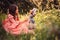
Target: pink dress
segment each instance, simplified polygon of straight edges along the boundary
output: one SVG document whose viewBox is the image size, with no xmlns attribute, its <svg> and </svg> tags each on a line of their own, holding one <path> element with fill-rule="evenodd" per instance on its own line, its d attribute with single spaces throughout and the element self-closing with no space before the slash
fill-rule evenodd
<svg viewBox="0 0 60 40">
<path fill-rule="evenodd" d="M 7 33 L 13 34 L 14 35 L 18 35 L 23 33 L 27 34 L 28 33 L 28 29 L 29 21 L 28 19 L 22 22 L 21 23 L 18 19 L 17 21 L 12 18 L 14 17 L 10 14 L 8 14 L 7 18 L 5 20 L 4 19 L 2 23 L 3 27 Z"/>
</svg>

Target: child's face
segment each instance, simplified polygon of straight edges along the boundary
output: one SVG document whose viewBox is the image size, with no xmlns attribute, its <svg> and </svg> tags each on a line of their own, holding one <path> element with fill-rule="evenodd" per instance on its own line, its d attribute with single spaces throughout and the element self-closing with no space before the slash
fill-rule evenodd
<svg viewBox="0 0 60 40">
<path fill-rule="evenodd" d="M 18 8 L 17 6 L 16 13 L 17 15 L 18 13 Z"/>
</svg>

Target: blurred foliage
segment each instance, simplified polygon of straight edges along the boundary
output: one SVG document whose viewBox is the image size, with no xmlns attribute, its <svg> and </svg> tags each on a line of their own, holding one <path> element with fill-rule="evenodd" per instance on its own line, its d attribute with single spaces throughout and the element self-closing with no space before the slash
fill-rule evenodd
<svg viewBox="0 0 60 40">
<path fill-rule="evenodd" d="M 54 7 L 59 7 L 57 9 L 60 9 L 60 0 L 57 0 L 54 2 L 54 0 L 0 0 L 0 40 L 55 40 L 59 38 L 60 34 L 59 31 L 60 31 L 60 10 L 56 10 L 56 8 L 54 9 Z M 11 35 L 5 32 L 5 30 L 3 29 L 3 27 L 2 27 L 2 20 L 4 20 L 6 18 L 6 14 L 5 13 L 2 13 L 2 10 L 6 12 L 10 4 L 17 4 L 19 8 L 19 11 L 21 14 L 20 15 L 21 20 L 24 20 L 26 16 L 27 18 L 28 14 L 27 14 L 26 15 L 24 14 L 22 15 L 22 13 L 28 13 L 27 11 L 31 10 L 32 8 L 36 7 L 36 8 L 38 8 L 38 12 L 36 13 L 36 16 L 34 18 L 35 19 L 36 29 L 34 30 L 35 32 L 34 36 L 33 34 L 28 34 L 26 35 L 26 34 L 22 34 L 23 35 L 13 36 L 13 35 Z M 52 4 L 51 2 L 53 2 Z M 50 10 L 52 8 L 52 10 Z M 43 10 L 45 10 L 43 11 Z M 44 11 L 46 11 L 44 12 Z"/>
<path fill-rule="evenodd" d="M 37 12 L 35 17 L 34 18 L 36 26 L 36 29 L 34 30 L 35 32 L 34 36 L 33 34 L 24 34 L 16 36 L 11 35 L 5 32 L 5 31 L 2 26 L 2 19 L 3 21 L 6 17 L 6 14 L 0 14 L 0 40 L 56 40 L 56 36 L 58 38 L 60 34 L 58 35 L 60 27 L 60 10 L 52 9 L 54 10 L 44 11 L 46 12 L 42 11 L 41 13 L 38 9 L 38 12 Z M 24 16 L 28 16 L 28 14 L 24 15 L 21 15 L 20 13 L 20 17 L 22 20 L 26 17 Z"/>
<path fill-rule="evenodd" d="M 37 7 L 40 11 L 45 10 L 43 11 L 48 10 L 55 8 L 56 9 L 60 9 L 60 0 L 0 0 L 0 11 L 2 12 L 6 12 L 9 7 L 9 5 L 14 4 L 18 5 L 19 9 L 19 11 L 22 15 L 23 12 L 23 14 L 28 12 L 26 11 L 28 11 L 35 7 L 36 9 Z"/>
<path fill-rule="evenodd" d="M 57 35 L 58 31 L 57 33 L 58 29 L 60 29 L 60 18 L 59 14 L 60 16 L 60 11 L 58 11 L 54 9 L 55 10 L 50 10 L 45 12 L 39 13 L 37 13 L 35 19 L 37 27 L 36 32 L 37 36 L 36 34 L 37 38 L 37 40 L 55 40 L 55 37 L 59 35 Z M 38 35 L 39 35 L 39 36 L 38 37 Z"/>
</svg>

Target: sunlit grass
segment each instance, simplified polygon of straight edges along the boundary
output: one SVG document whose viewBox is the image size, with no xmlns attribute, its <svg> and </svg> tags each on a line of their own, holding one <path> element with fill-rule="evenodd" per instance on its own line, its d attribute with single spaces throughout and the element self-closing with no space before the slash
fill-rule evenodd
<svg viewBox="0 0 60 40">
<path fill-rule="evenodd" d="M 13 36 L 13 37 L 9 35 L 7 35 L 3 36 L 6 38 L 7 37 L 7 40 L 14 40 L 12 39 L 17 40 L 15 39 L 20 40 L 29 40 L 27 39 L 34 40 L 50 40 L 48 39 L 53 40 L 54 40 L 55 35 L 54 37 L 55 33 L 50 34 L 52 33 L 50 32 L 54 29 L 57 30 L 60 26 L 60 17 L 59 19 L 60 11 L 58 10 L 59 11 L 55 10 L 49 10 L 51 11 L 42 12 L 38 12 L 40 11 L 36 12 L 36 16 L 34 18 L 36 26 L 35 33 L 34 35 L 29 34 L 25 35 L 21 35 L 16 38 Z M 18 15 L 20 16 L 20 20 L 26 20 L 24 19 L 28 18 L 29 15 L 28 14 L 24 15 L 20 15 L 22 14 Z M 0 17 L 0 21 L 1 23 L 3 19 L 4 20 L 6 18 L 6 14 L 1 14 Z M 5 32 L 1 32 L 3 33 Z M 1 31 L 2 31 L 2 30 L 1 29 Z M 2 35 L 3 35 L 4 34 L 2 34 Z M 5 37 L 5 36 L 6 36 L 6 37 Z"/>
</svg>

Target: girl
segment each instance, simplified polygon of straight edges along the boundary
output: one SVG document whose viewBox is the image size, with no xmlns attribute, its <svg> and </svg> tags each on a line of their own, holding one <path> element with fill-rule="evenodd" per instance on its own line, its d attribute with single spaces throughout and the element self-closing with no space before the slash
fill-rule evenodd
<svg viewBox="0 0 60 40">
<path fill-rule="evenodd" d="M 18 13 L 18 9 L 17 5 L 13 4 L 9 7 L 9 13 L 8 11 L 7 18 L 4 20 L 3 20 L 2 24 L 4 29 L 5 29 L 6 32 L 14 35 L 18 35 L 22 33 L 23 33 L 27 34 L 29 30 L 28 29 L 29 21 L 30 20 L 26 19 L 25 20 L 21 22 L 18 15 L 20 15 Z"/>
</svg>

